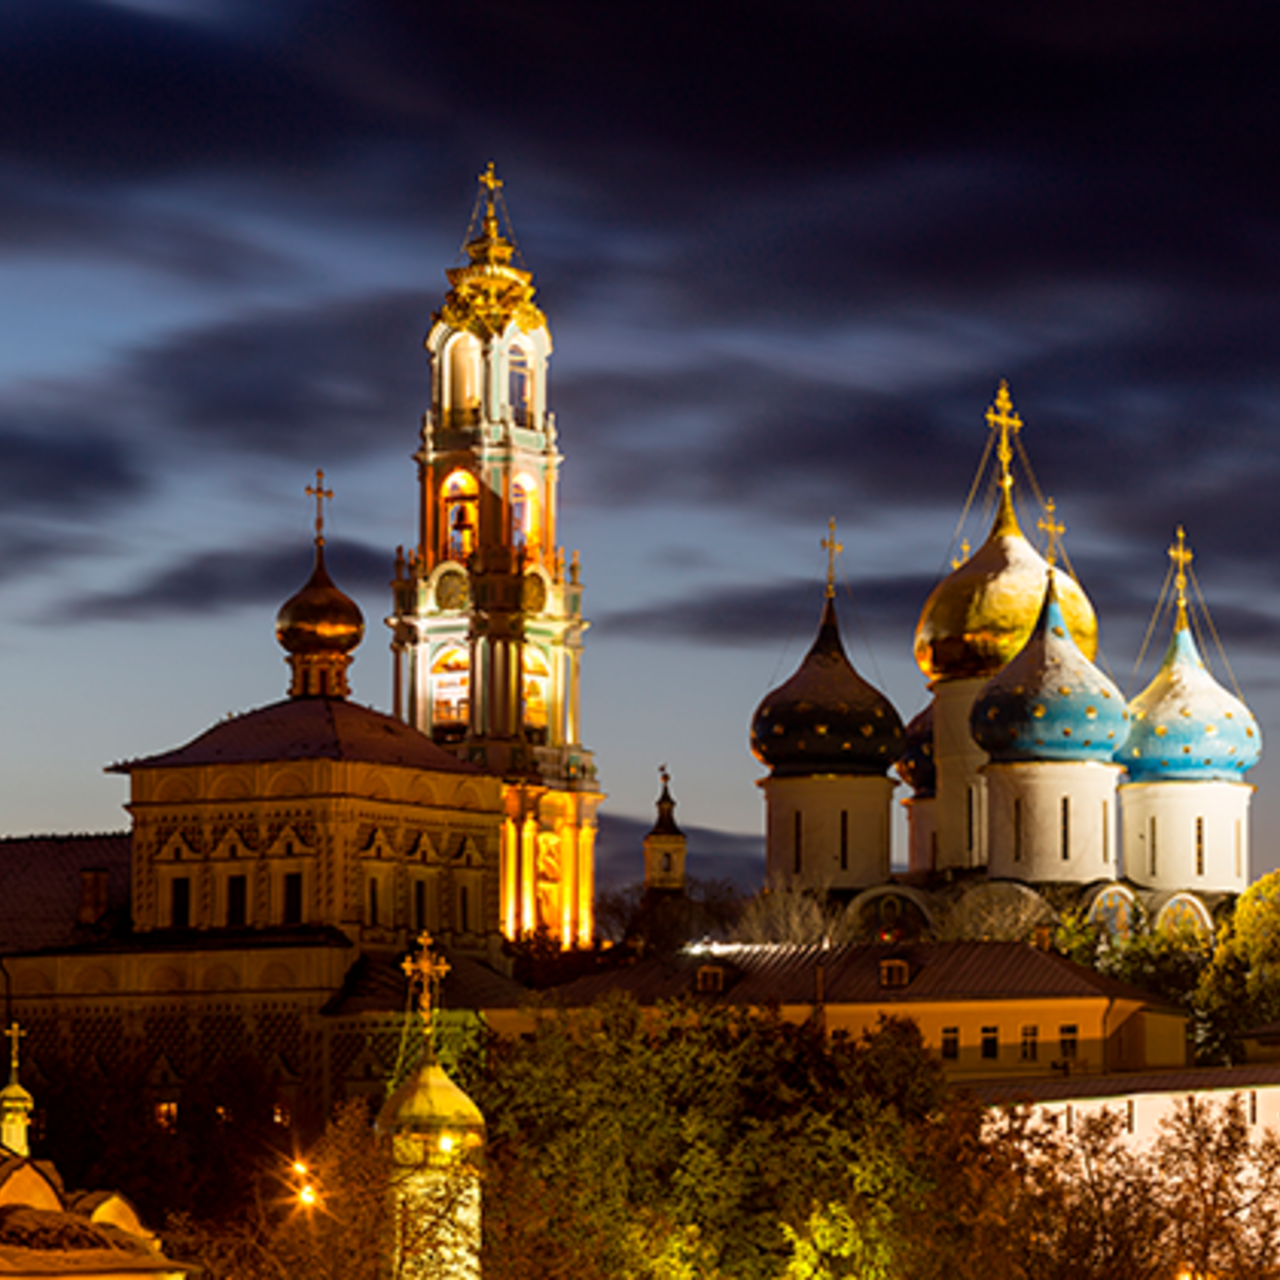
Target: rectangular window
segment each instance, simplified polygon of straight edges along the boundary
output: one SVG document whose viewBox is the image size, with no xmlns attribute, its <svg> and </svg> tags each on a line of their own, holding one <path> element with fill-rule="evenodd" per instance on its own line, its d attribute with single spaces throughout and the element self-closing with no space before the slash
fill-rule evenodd
<svg viewBox="0 0 1280 1280">
<path fill-rule="evenodd" d="M 1023 853 L 1022 802 L 1021 797 L 1016 797 L 1013 802 L 1013 832 L 1014 848 L 1013 857 L 1015 862 L 1021 862 Z"/>
<path fill-rule="evenodd" d="M 908 985 L 910 980 L 910 967 L 906 960 L 898 958 L 882 959 L 880 965 L 880 986 L 885 987 L 904 987 Z"/>
<path fill-rule="evenodd" d="M 241 873 L 227 877 L 226 923 L 228 927 L 244 927 L 247 922 L 247 877 Z"/>
<path fill-rule="evenodd" d="M 178 1103 L 174 1101 L 156 1102 L 153 1112 L 154 1121 L 157 1127 L 163 1131 L 171 1133 L 176 1131 L 178 1119 Z"/>
<path fill-rule="evenodd" d="M 422 880 L 416 880 L 414 884 L 413 895 L 414 922 L 415 932 L 420 934 L 427 929 L 426 906 L 426 883 Z"/>
<path fill-rule="evenodd" d="M 998 1027 L 982 1027 L 981 1038 L 981 1055 L 983 1059 L 994 1060 L 998 1058 L 999 1052 L 999 1038 Z"/>
<path fill-rule="evenodd" d="M 975 797 L 974 790 L 971 786 L 967 791 L 966 797 L 967 807 L 966 813 L 967 829 L 967 851 L 972 854 L 975 847 Z"/>
<path fill-rule="evenodd" d="M 468 932 L 470 927 L 469 898 L 469 890 L 467 885 L 462 885 L 459 889 L 458 903 L 459 907 L 459 916 L 458 926 L 461 932 Z"/>
<path fill-rule="evenodd" d="M 1199 877 L 1204 875 L 1205 863 L 1204 820 L 1202 816 L 1197 816 L 1195 823 L 1195 851 L 1196 873 Z"/>
<path fill-rule="evenodd" d="M 842 810 L 840 825 L 840 863 L 842 871 L 848 871 L 848 814 L 847 810 Z"/>
<path fill-rule="evenodd" d="M 1127 1116 L 1126 1121 L 1128 1134 L 1132 1134 L 1135 1132 L 1136 1112 L 1136 1107 L 1135 1102 L 1132 1098 L 1127 1101 Z"/>
<path fill-rule="evenodd" d="M 301 872 L 289 872 L 283 876 L 283 906 L 282 923 L 289 925 L 301 924 L 303 916 L 302 906 L 303 892 L 303 878 Z"/>
<path fill-rule="evenodd" d="M 1109 812 L 1109 802 L 1105 800 L 1102 803 L 1102 860 L 1105 864 L 1110 862 L 1110 835 Z"/>
<path fill-rule="evenodd" d="M 368 885 L 368 926 L 376 928 L 379 923 L 379 896 L 378 891 L 379 887 L 377 878 L 370 878 Z"/>
<path fill-rule="evenodd" d="M 1078 1053 L 1078 1024 L 1061 1024 L 1059 1031 L 1059 1038 L 1060 1058 L 1065 1062 L 1076 1061 Z"/>
<path fill-rule="evenodd" d="M 1251 1090 L 1249 1094 L 1249 1121 L 1250 1125 L 1256 1125 L 1258 1121 L 1258 1111 L 1257 1090 Z"/>
<path fill-rule="evenodd" d="M 959 1057 L 959 1027 L 943 1027 L 941 1034 L 941 1057 L 945 1060 L 956 1061 Z"/>
<path fill-rule="evenodd" d="M 1068 797 L 1061 797 L 1061 856 L 1063 860 L 1068 860 L 1070 856 L 1070 801 Z"/>
<path fill-rule="evenodd" d="M 171 883 L 171 914 L 170 923 L 173 928 L 182 929 L 189 928 L 191 923 L 191 883 L 188 877 L 175 877 Z"/>
<path fill-rule="evenodd" d="M 1149 823 L 1149 875 L 1153 877 L 1157 874 L 1157 827 L 1156 818 L 1152 816 Z"/>
<path fill-rule="evenodd" d="M 801 872 L 802 866 L 803 842 L 803 824 L 801 812 L 797 811 L 794 815 L 794 874 L 798 876 Z"/>
<path fill-rule="evenodd" d="M 1038 1025 L 1026 1025 L 1021 1028 L 1021 1046 L 1020 1057 L 1022 1062 L 1036 1062 L 1038 1058 Z"/>
</svg>

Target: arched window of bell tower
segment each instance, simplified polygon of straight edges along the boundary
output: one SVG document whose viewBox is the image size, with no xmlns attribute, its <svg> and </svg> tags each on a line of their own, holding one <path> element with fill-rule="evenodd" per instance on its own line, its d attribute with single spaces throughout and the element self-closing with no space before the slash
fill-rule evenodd
<svg viewBox="0 0 1280 1280">
<path fill-rule="evenodd" d="M 466 728 L 469 719 L 470 662 L 468 649 L 459 644 L 449 644 L 440 650 L 431 665 L 432 723 L 433 729 L 447 737 Z"/>
<path fill-rule="evenodd" d="M 521 474 L 513 478 L 511 490 L 511 533 L 513 546 L 517 548 L 524 547 L 532 551 L 537 550 L 540 542 L 540 516 L 536 483 L 531 476 Z"/>
<path fill-rule="evenodd" d="M 475 477 L 465 470 L 456 470 L 445 479 L 441 487 L 441 506 L 444 517 L 442 555 L 446 558 L 464 561 L 475 548 L 478 527 L 479 487 Z"/>
<path fill-rule="evenodd" d="M 531 355 L 525 347 L 513 343 L 508 354 L 508 401 L 514 425 L 526 427 L 533 425 L 533 364 Z"/>
<path fill-rule="evenodd" d="M 480 416 L 482 389 L 482 351 L 480 343 L 471 333 L 461 333 L 454 338 L 448 349 L 446 385 L 443 390 L 445 424 L 452 427 L 478 424 Z"/>
</svg>

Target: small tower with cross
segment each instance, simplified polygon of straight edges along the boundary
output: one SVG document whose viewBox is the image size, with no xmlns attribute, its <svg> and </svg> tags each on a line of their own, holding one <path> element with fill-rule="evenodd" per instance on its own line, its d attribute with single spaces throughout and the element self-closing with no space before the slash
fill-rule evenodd
<svg viewBox="0 0 1280 1280">
<path fill-rule="evenodd" d="M 34 1104 L 32 1096 L 20 1083 L 19 1074 L 20 1053 L 19 1046 L 20 1038 L 26 1034 L 15 1021 L 4 1032 L 10 1043 L 10 1068 L 8 1082 L 0 1092 L 0 1146 L 19 1157 L 30 1157 L 28 1136 L 30 1115 Z"/>
<path fill-rule="evenodd" d="M 448 961 L 434 951 L 431 935 L 424 933 L 417 939 L 417 949 L 403 960 L 415 1022 L 424 1042 L 420 1064 L 386 1101 L 376 1120 L 377 1131 L 390 1139 L 396 1172 L 394 1183 L 398 1208 L 394 1239 L 389 1243 L 391 1274 L 411 1280 L 445 1277 L 449 1280 L 479 1280 L 481 1197 L 478 1163 L 485 1139 L 485 1121 L 476 1104 L 452 1081 L 438 1061 L 432 1047 L 433 1027 L 437 1012 L 442 1006 L 444 978 L 452 971 Z"/>
<path fill-rule="evenodd" d="M 292 676 L 289 689 L 290 697 L 317 697 L 344 698 L 351 692 L 347 673 L 352 653 L 363 637 L 364 623 L 360 608 L 333 583 L 325 564 L 325 500 L 333 500 L 333 489 L 325 487 L 323 470 L 317 470 L 315 484 L 305 486 L 305 493 L 315 499 L 314 566 L 306 585 L 281 607 L 276 620 L 276 637 L 286 652 Z"/>
<path fill-rule="evenodd" d="M 663 893 L 683 893 L 686 883 L 687 837 L 676 823 L 674 816 L 676 802 L 670 792 L 671 775 L 664 764 L 659 767 L 661 790 L 656 802 L 657 818 L 653 827 L 644 839 L 645 890 Z"/>
</svg>

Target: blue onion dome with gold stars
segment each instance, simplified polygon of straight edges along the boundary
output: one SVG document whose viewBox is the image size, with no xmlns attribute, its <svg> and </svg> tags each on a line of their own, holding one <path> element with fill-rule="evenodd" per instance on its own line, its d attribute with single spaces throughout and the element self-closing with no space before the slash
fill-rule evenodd
<svg viewBox="0 0 1280 1280">
<path fill-rule="evenodd" d="M 933 589 L 925 604 L 916 629 L 914 651 L 919 668 L 931 682 L 992 676 L 1025 647 L 1041 608 L 1048 563 L 1022 534 L 1012 498 L 1011 437 L 1023 426 L 1003 382 L 987 415 L 988 424 L 999 433 L 997 452 L 1000 490 L 994 520 L 987 538 L 973 555 L 955 564 L 954 570 Z M 1065 570 L 1053 569 L 1065 623 L 1083 654 L 1091 660 L 1097 653 L 1097 622 L 1091 603 L 1078 583 Z"/>
<path fill-rule="evenodd" d="M 1185 591 L 1185 568 L 1191 557 L 1179 528 L 1177 544 L 1169 552 L 1178 564 L 1178 601 L 1174 633 L 1162 663 L 1153 680 L 1130 704 L 1131 722 L 1128 737 L 1116 759 L 1126 766 L 1131 781 L 1236 781 L 1261 758 L 1262 738 L 1254 716 L 1240 699 L 1222 687 L 1208 671 L 1188 622 Z"/>
<path fill-rule="evenodd" d="M 1057 579 L 1046 570 L 1047 580 L 1037 621 L 1024 647 L 985 687 L 971 708 L 970 727 L 975 741 L 996 761 L 1110 761 L 1124 740 L 1128 718 L 1123 696 L 1114 683 L 1085 656 L 1070 632 L 1058 592 Z"/>
<path fill-rule="evenodd" d="M 905 730 L 904 749 L 895 766 L 897 774 L 913 791 L 917 798 L 927 798 L 936 795 L 936 767 L 933 754 L 933 703 L 931 702 L 908 723 Z"/>
</svg>

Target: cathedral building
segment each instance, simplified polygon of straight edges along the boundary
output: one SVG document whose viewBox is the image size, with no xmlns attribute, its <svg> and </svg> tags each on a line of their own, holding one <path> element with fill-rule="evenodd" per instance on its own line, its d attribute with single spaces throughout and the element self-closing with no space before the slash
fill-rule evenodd
<svg viewBox="0 0 1280 1280">
<path fill-rule="evenodd" d="M 1212 933 L 1214 908 L 1249 883 L 1248 814 L 1252 788 L 1244 776 L 1260 757 L 1260 731 L 1247 707 L 1212 678 L 1194 635 L 1187 590 L 1190 553 L 1180 528 L 1170 554 L 1174 567 L 1173 633 L 1164 661 L 1150 685 L 1129 703 L 1096 662 L 1099 633 L 1093 607 L 1074 575 L 1059 565 L 1061 528 L 1048 501 L 1037 526 L 1048 535 L 1043 554 L 1024 535 L 1014 503 L 1013 459 L 1022 423 L 1004 383 L 987 414 L 996 461 L 994 517 L 987 537 L 972 555 L 962 555 L 924 603 L 913 648 L 933 698 L 904 731 L 890 702 L 852 670 L 838 636 L 830 562 L 826 606 L 815 644 L 795 675 L 761 702 L 752 725 L 752 749 L 770 771 L 766 778 L 768 883 L 772 887 L 844 892 L 861 923 L 881 935 L 931 929 L 960 894 L 1002 895 L 1045 919 L 1065 904 L 1112 929 L 1185 923 Z M 908 784 L 908 875 L 890 881 L 889 766 Z"/>
</svg>

